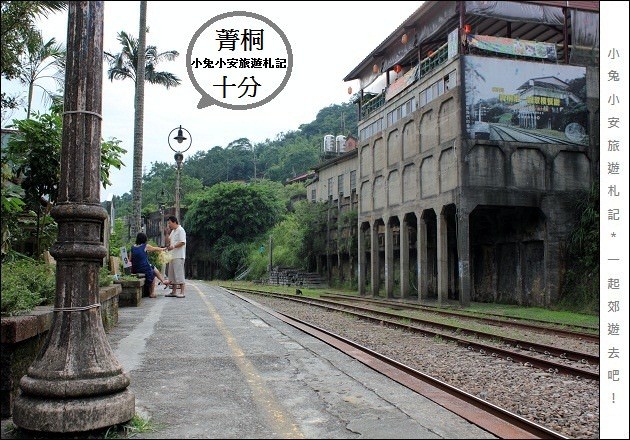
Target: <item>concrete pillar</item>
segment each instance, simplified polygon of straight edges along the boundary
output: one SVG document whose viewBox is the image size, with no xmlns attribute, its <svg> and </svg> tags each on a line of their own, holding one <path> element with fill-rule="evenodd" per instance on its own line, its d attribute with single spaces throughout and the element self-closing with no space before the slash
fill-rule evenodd
<svg viewBox="0 0 630 440">
<path fill-rule="evenodd" d="M 371 292 L 373 297 L 377 297 L 379 295 L 380 275 L 380 267 L 378 235 L 378 223 L 376 220 L 371 226 Z"/>
<path fill-rule="evenodd" d="M 392 225 L 388 220 L 385 225 L 385 282 L 386 298 L 393 298 L 394 272 L 393 249 L 393 238 Z"/>
<path fill-rule="evenodd" d="M 447 217 L 443 208 L 442 208 L 437 218 L 437 254 L 438 276 L 438 284 L 437 289 L 438 303 L 443 304 L 448 298 L 448 258 L 447 235 Z"/>
<path fill-rule="evenodd" d="M 401 298 L 405 298 L 409 296 L 409 228 L 404 215 L 401 215 L 399 219 L 400 225 L 400 292 Z"/>
<path fill-rule="evenodd" d="M 560 266 L 554 262 L 562 261 L 567 256 L 563 255 L 561 244 L 553 234 L 548 233 L 544 243 L 545 251 L 545 259 L 544 263 L 545 267 L 545 271 L 544 275 L 545 279 L 545 306 L 557 302 L 560 296 Z"/>
<path fill-rule="evenodd" d="M 361 225 L 359 225 L 358 236 L 358 246 L 357 250 L 358 254 L 358 287 L 359 295 L 364 296 L 366 293 L 366 274 L 367 266 L 366 268 L 365 241 L 364 232 Z"/>
<path fill-rule="evenodd" d="M 425 220 L 419 214 L 417 217 L 417 252 L 418 256 L 417 260 L 418 272 L 418 300 L 427 299 L 428 295 L 428 274 L 427 241 L 427 229 Z"/>
<path fill-rule="evenodd" d="M 13 421 L 18 427 L 29 430 L 55 433 L 84 432 L 126 422 L 135 415 L 135 396 L 127 389 L 131 380 L 114 356 L 103 328 L 100 311 L 98 276 L 103 259 L 108 251 L 101 241 L 106 213 L 100 204 L 100 160 L 103 53 L 103 1 L 76 1 L 68 4 L 67 66 L 66 70 L 59 196 L 51 214 L 58 223 L 58 239 L 50 250 L 56 261 L 56 294 L 53 319 L 44 345 L 20 383 L 21 394 L 16 398 L 13 411 Z"/>
<path fill-rule="evenodd" d="M 465 306 L 470 305 L 471 297 L 471 291 L 472 281 L 470 267 L 469 222 L 470 214 L 468 210 L 457 207 L 457 249 L 459 260 L 458 274 L 459 278 L 459 293 L 460 305 Z"/>
</svg>

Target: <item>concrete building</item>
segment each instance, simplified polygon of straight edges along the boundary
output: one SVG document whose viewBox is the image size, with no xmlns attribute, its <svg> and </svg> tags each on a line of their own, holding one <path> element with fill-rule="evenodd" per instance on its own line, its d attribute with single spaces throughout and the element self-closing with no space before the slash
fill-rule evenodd
<svg viewBox="0 0 630 440">
<path fill-rule="evenodd" d="M 430 1 L 424 3 L 343 79 L 361 81 L 357 148 L 317 168 L 318 176 L 307 188 L 309 200 L 327 200 L 332 210 L 338 210 L 345 198 L 356 197 L 358 216 L 358 287 L 361 295 L 460 301 L 490 301 L 545 306 L 558 300 L 565 267 L 564 245 L 576 218 L 572 201 L 580 191 L 588 190 L 598 173 L 599 161 L 599 21 L 598 2 L 522 2 Z"/>
<path fill-rule="evenodd" d="M 325 273 L 329 284 L 332 278 L 340 280 L 352 279 L 357 270 L 358 261 L 352 256 L 356 254 L 350 251 L 349 240 L 355 240 L 357 231 L 356 216 L 358 209 L 357 176 L 357 149 L 353 148 L 346 152 L 323 163 L 314 169 L 315 175 L 307 185 L 307 199 L 312 202 L 323 201 L 328 205 L 325 235 L 326 253 L 319 256 L 316 266 L 317 273 Z"/>
</svg>

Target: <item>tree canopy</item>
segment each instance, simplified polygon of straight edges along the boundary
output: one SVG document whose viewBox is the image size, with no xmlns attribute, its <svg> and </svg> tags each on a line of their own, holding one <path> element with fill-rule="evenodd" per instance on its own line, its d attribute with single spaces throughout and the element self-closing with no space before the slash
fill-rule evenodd
<svg viewBox="0 0 630 440">
<path fill-rule="evenodd" d="M 43 16 L 66 9 L 68 3 L 64 1 L 3 1 L 1 4 L 1 48 L 0 52 L 1 68 L 2 75 L 7 79 L 12 79 L 18 76 L 21 70 L 20 56 L 25 52 L 27 44 L 38 32 L 35 26 L 35 21 L 39 16 Z"/>
<path fill-rule="evenodd" d="M 107 73 L 108 80 L 123 80 L 129 78 L 136 82 L 136 77 L 139 55 L 138 51 L 139 43 L 138 39 L 132 35 L 124 31 L 120 31 L 117 38 L 121 46 L 121 51 L 116 54 L 105 52 L 105 56 L 110 65 Z M 151 45 L 146 47 L 145 56 L 145 81 L 154 84 L 162 85 L 168 88 L 177 86 L 182 82 L 177 76 L 169 72 L 156 70 L 156 65 L 163 61 L 173 61 L 180 53 L 175 50 L 171 50 L 163 52 L 159 52 L 155 46 Z"/>
<path fill-rule="evenodd" d="M 213 246 L 222 236 L 228 236 L 236 242 L 246 241 L 266 231 L 276 223 L 286 208 L 286 200 L 279 199 L 277 188 L 268 182 L 262 182 L 251 184 L 246 184 L 238 182 L 223 182 L 209 188 L 201 193 L 191 204 L 185 218 L 187 229 L 193 234 L 199 237 L 203 237 L 208 245 Z"/>
<path fill-rule="evenodd" d="M 19 224 L 22 218 L 33 214 L 36 218 L 36 246 L 35 253 L 39 256 L 40 244 L 40 236 L 44 235 L 46 226 L 53 226 L 49 214 L 57 199 L 60 175 L 60 161 L 62 138 L 62 124 L 60 110 L 54 108 L 50 113 L 42 114 L 36 113 L 32 119 L 15 120 L 16 133 L 10 137 L 6 150 L 3 149 L 2 160 L 3 177 L 11 180 L 12 185 L 2 184 L 12 191 L 2 193 L 3 221 L 2 229 L 3 235 L 3 248 L 8 244 L 9 236 L 23 229 Z M 126 151 L 116 138 L 101 143 L 101 157 L 100 180 L 104 186 L 111 184 L 109 178 L 111 166 L 119 169 L 123 164 L 120 158 Z M 22 202 L 16 205 L 18 198 Z"/>
<path fill-rule="evenodd" d="M 35 22 L 38 17 L 63 10 L 67 7 L 67 2 L 63 1 L 2 1 L 0 6 L 1 10 L 0 45 L 1 75 L 6 79 L 10 80 L 20 77 L 24 72 L 24 55 L 29 44 L 33 44 L 34 40 L 42 37 L 35 26 Z M 16 95 L 9 95 L 2 91 L 1 100 L 2 118 L 5 119 L 5 113 L 9 113 L 9 109 L 16 109 L 20 103 L 20 97 Z"/>
</svg>

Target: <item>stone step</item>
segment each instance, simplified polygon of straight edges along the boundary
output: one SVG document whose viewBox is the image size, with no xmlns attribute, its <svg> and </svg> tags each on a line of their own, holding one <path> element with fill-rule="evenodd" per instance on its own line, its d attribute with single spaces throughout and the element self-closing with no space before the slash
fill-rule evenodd
<svg viewBox="0 0 630 440">
<path fill-rule="evenodd" d="M 279 267 L 271 271 L 269 278 L 269 284 L 278 285 L 292 286 L 292 285 L 312 288 L 325 287 L 320 275 L 316 273 L 304 272 L 293 268 Z"/>
</svg>

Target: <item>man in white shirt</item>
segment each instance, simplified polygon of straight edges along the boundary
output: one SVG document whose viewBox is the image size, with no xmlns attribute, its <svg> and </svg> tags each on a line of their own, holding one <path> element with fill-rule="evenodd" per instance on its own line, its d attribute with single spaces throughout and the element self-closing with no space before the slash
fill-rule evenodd
<svg viewBox="0 0 630 440">
<path fill-rule="evenodd" d="M 185 298 L 185 272 L 184 267 L 186 251 L 186 233 L 183 227 L 178 223 L 178 219 L 174 216 L 169 216 L 167 224 L 171 231 L 167 239 L 167 250 L 171 251 L 173 257 L 169 264 L 169 283 L 173 289 L 170 295 L 165 295 L 181 298 Z"/>
</svg>

